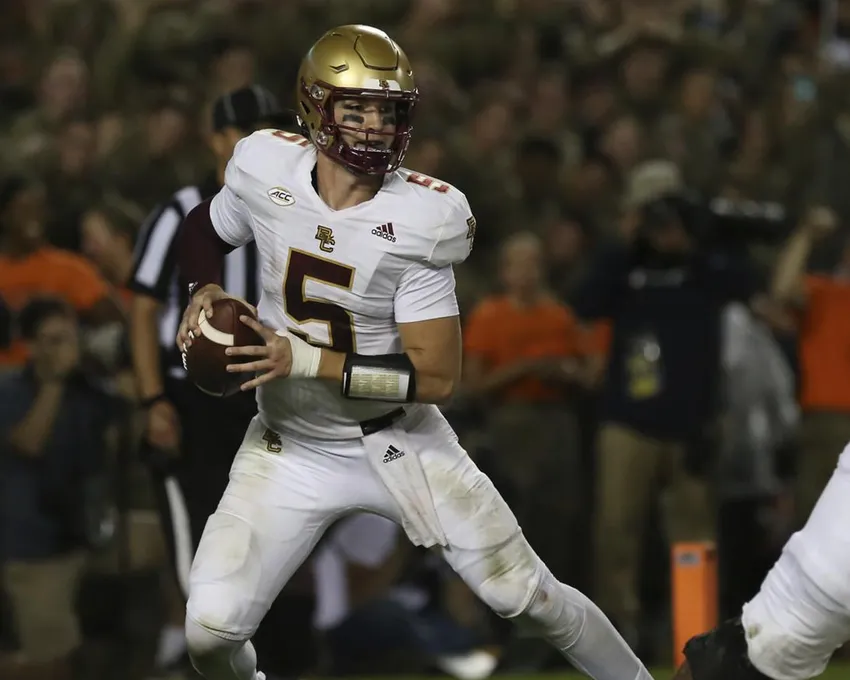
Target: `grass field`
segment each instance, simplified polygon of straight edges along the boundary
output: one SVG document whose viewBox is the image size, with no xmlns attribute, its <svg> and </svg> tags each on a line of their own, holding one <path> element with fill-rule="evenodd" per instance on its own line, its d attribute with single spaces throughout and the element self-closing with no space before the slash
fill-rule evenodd
<svg viewBox="0 0 850 680">
<path fill-rule="evenodd" d="M 501 678 L 510 678 L 513 680 L 586 680 L 586 678 L 578 674 L 553 674 L 549 675 L 505 675 L 493 676 L 494 679 Z M 832 664 L 824 674 L 819 678 L 822 680 L 846 680 L 850 679 L 850 664 L 846 663 Z M 655 680 L 670 680 L 673 674 L 672 670 L 666 669 L 653 669 L 652 673 Z"/>
</svg>

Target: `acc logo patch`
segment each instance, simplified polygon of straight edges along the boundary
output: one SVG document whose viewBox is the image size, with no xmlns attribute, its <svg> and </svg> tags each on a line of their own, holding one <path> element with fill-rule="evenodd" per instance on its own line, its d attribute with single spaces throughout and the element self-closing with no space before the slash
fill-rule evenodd
<svg viewBox="0 0 850 680">
<path fill-rule="evenodd" d="M 283 187 L 274 187 L 267 192 L 270 199 L 276 204 L 282 206 L 289 206 L 295 203 L 295 199 L 291 192 Z"/>
</svg>

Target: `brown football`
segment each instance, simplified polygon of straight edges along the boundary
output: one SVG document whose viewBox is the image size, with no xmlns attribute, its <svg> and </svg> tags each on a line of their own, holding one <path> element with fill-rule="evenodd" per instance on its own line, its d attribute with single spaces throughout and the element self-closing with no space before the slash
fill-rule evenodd
<svg viewBox="0 0 850 680">
<path fill-rule="evenodd" d="M 253 330 L 239 320 L 240 314 L 256 318 L 252 310 L 238 299 L 222 299 L 213 303 L 213 315 L 208 319 L 202 314 L 200 321 L 201 336 L 194 338 L 191 346 L 185 355 L 185 364 L 189 378 L 200 390 L 212 396 L 225 397 L 239 392 L 241 385 L 253 377 L 252 373 L 230 373 L 225 369 L 228 364 L 255 361 L 257 357 L 230 357 L 225 354 L 226 347 L 238 346 L 264 345 L 262 338 Z"/>
</svg>

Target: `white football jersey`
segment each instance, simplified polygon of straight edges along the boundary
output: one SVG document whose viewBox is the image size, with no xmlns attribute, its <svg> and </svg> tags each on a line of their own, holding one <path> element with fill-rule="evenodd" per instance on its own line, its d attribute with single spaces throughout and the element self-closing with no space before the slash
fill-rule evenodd
<svg viewBox="0 0 850 680">
<path fill-rule="evenodd" d="M 295 134 L 263 129 L 240 141 L 225 172 L 225 185 L 211 202 L 211 218 L 219 237 L 236 248 L 254 239 L 262 256 L 262 290 L 258 309 L 261 321 L 269 326 L 301 334 L 313 344 L 327 346 L 337 351 L 376 355 L 402 351 L 397 324 L 458 315 L 452 264 L 462 262 L 471 251 L 476 225 L 464 194 L 443 182 L 402 169 L 386 176 L 382 189 L 370 201 L 338 211 L 331 209 L 316 193 L 311 179 L 318 152 L 309 140 Z M 337 384 L 320 380 L 280 379 L 259 387 L 257 397 L 261 418 L 269 428 L 327 439 L 346 439 L 363 436 L 358 423 L 398 408 L 396 403 L 344 399 Z"/>
</svg>

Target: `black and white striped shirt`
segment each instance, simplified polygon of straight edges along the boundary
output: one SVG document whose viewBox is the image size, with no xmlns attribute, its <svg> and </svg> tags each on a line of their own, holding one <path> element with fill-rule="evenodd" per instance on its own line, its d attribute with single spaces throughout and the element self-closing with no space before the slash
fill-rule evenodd
<svg viewBox="0 0 850 680">
<path fill-rule="evenodd" d="M 135 249 L 134 264 L 129 286 L 134 293 L 155 298 L 164 305 L 160 316 L 159 333 L 163 371 L 166 376 L 177 379 L 185 379 L 185 372 L 175 340 L 180 320 L 188 302 L 188 290 L 180 285 L 177 268 L 177 247 L 179 230 L 186 215 L 203 200 L 214 195 L 220 187 L 212 181 L 201 185 L 184 187 L 153 211 L 143 223 Z M 225 260 L 223 275 L 223 287 L 228 293 L 245 299 L 256 306 L 261 288 L 261 271 L 258 252 L 253 242 L 229 252 Z"/>
</svg>

